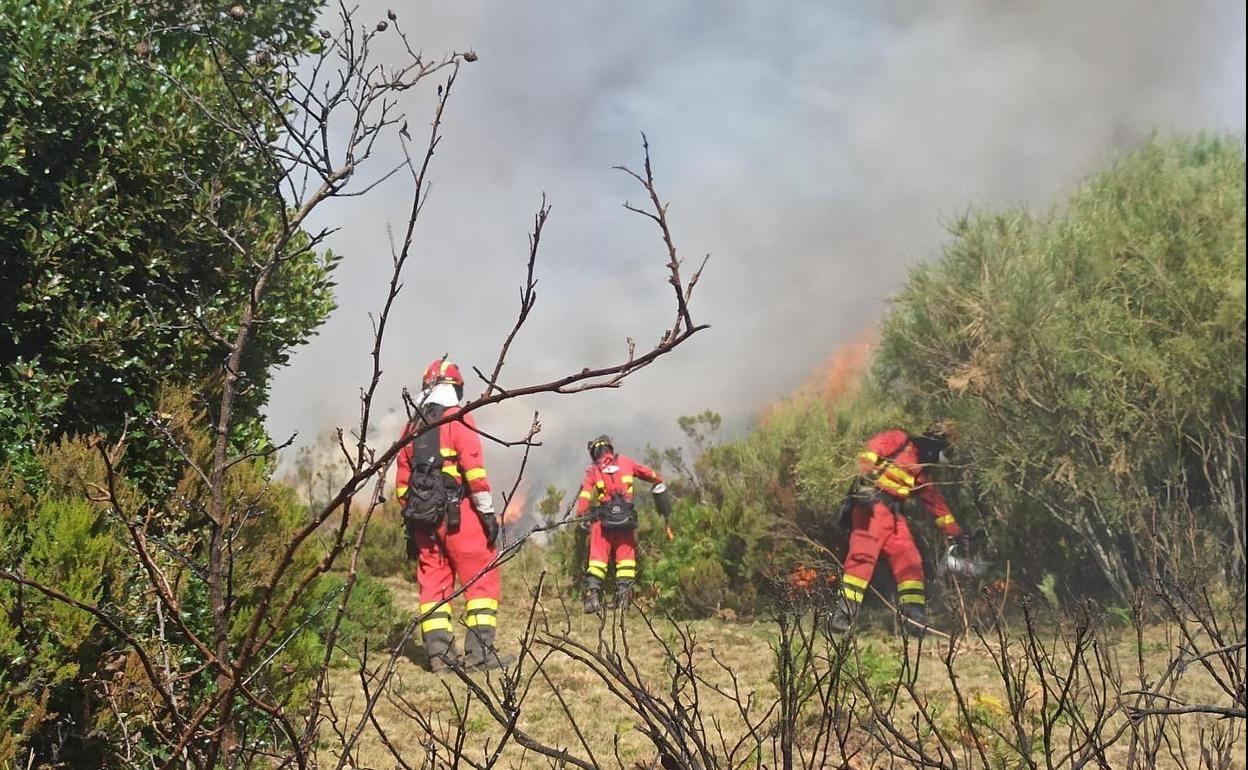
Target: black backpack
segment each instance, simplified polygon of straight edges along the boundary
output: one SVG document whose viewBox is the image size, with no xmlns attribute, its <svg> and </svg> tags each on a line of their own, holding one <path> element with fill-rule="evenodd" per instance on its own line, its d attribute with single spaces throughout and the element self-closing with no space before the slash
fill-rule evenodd
<svg viewBox="0 0 1248 770">
<path fill-rule="evenodd" d="M 433 428 L 413 438 L 410 470 L 402 515 L 409 529 L 437 529 L 453 510 L 456 519 L 460 500 L 460 490 L 458 481 L 442 471 L 443 459 L 440 449 L 440 428 Z M 420 417 L 424 419 L 416 424 L 427 424 L 442 419 L 444 408 L 435 404 L 422 408 Z"/>
<path fill-rule="evenodd" d="M 632 502 L 628 501 L 622 494 L 616 494 L 599 505 L 596 513 L 603 530 L 609 531 L 632 530 L 636 529 L 638 525 L 638 519 L 637 512 Z"/>
</svg>

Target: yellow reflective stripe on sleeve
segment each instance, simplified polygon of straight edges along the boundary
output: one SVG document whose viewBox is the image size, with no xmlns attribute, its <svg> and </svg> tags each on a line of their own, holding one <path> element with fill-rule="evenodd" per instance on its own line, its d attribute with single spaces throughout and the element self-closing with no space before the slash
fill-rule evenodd
<svg viewBox="0 0 1248 770">
<path fill-rule="evenodd" d="M 940 527 L 946 527 L 956 522 L 952 514 L 946 514 L 935 519 L 936 525 Z"/>
<path fill-rule="evenodd" d="M 458 455 L 457 451 L 451 448 L 440 448 L 440 453 L 442 457 L 446 458 L 450 458 L 455 457 Z"/>
<path fill-rule="evenodd" d="M 401 497 L 405 495 L 408 488 L 405 484 L 401 486 L 396 486 L 396 496 Z"/>
<path fill-rule="evenodd" d="M 579 495 L 580 498 L 587 499 L 591 499 L 591 493 L 588 491 L 582 491 Z"/>
<path fill-rule="evenodd" d="M 879 455 L 871 451 L 864 451 L 859 454 L 859 458 L 874 465 L 879 461 Z"/>
<path fill-rule="evenodd" d="M 497 610 L 499 603 L 496 598 L 482 597 L 468 600 L 466 607 L 467 612 L 472 612 L 476 610 L 484 609 Z"/>
<path fill-rule="evenodd" d="M 866 588 L 869 584 L 869 580 L 867 579 L 860 578 L 850 574 L 844 574 L 842 578 L 844 584 L 854 587 L 861 590 Z"/>
<path fill-rule="evenodd" d="M 597 481 L 599 482 L 596 482 L 596 486 L 600 489 L 605 489 L 605 482 L 601 481 Z"/>
<path fill-rule="evenodd" d="M 906 580 L 904 581 L 900 581 L 897 585 L 897 589 L 900 591 L 915 590 L 923 591 L 925 586 L 924 581 L 914 580 Z"/>
<path fill-rule="evenodd" d="M 485 468 L 481 467 L 467 470 L 464 477 L 468 481 L 472 481 L 486 477 L 487 473 Z"/>
<path fill-rule="evenodd" d="M 634 480 L 634 476 L 630 475 L 623 475 L 620 480 L 625 484 L 632 484 Z"/>
</svg>

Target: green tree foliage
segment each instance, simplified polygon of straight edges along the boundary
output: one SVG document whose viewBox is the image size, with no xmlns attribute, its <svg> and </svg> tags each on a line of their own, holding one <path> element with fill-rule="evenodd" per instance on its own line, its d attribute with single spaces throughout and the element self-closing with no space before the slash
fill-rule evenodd
<svg viewBox="0 0 1248 770">
<path fill-rule="evenodd" d="M 276 185 L 278 170 L 210 118 L 209 111 L 239 105 L 276 138 L 279 126 L 260 94 L 236 86 L 234 76 L 245 61 L 257 62 L 280 51 L 312 50 L 319 41 L 311 29 L 320 2 L 299 0 L 249 4 L 245 14 L 230 14 L 224 4 L 207 13 L 197 4 L 129 0 L 0 0 L 0 274 L 0 437 L 0 458 L 28 458 L 35 441 L 74 433 L 105 432 L 116 435 L 128 417 L 150 414 L 161 386 L 197 387 L 210 402 L 224 350 L 212 337 L 229 336 L 244 306 L 255 268 L 253 260 L 280 233 L 283 203 Z M 306 340 L 334 306 L 329 278 L 335 257 L 297 248 L 274 281 L 244 367 L 247 381 L 236 412 L 251 440 L 264 436 L 258 420 L 272 368 L 285 362 L 290 348 Z M 203 32 L 206 24 L 213 27 L 215 44 Z"/>
</svg>

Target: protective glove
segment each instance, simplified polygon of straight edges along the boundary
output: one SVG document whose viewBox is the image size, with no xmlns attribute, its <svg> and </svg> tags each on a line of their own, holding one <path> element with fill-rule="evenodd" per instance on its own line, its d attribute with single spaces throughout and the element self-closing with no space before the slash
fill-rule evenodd
<svg viewBox="0 0 1248 770">
<path fill-rule="evenodd" d="M 496 515 L 492 513 L 480 515 L 481 524 L 488 544 L 492 547 L 496 547 L 500 532 L 500 526 Z"/>
</svg>

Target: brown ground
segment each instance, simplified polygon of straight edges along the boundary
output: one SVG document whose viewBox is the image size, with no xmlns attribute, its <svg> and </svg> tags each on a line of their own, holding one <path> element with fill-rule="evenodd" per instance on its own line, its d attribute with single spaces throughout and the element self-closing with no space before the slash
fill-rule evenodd
<svg viewBox="0 0 1248 770">
<path fill-rule="evenodd" d="M 656 750 L 638 728 L 640 721 L 589 668 L 556 651 L 548 656 L 523 701 L 517 727 L 549 746 L 569 749 L 574 756 L 589 759 L 572 725 L 577 725 L 600 767 L 655 767 Z M 413 768 L 427 761 L 428 733 L 405 710 L 410 708 L 430 720 L 436 733 L 454 735 L 457 710 L 465 707 L 467 687 L 456 676 L 427 673 L 420 650 L 410 647 L 399 657 L 393 682 L 375 712 L 376 724 L 364 730 L 353 756 L 357 767 L 388 770 L 400 766 L 386 748 L 377 727 Z M 733 675 L 743 695 L 753 689 L 764 710 L 777 693 L 773 682 L 775 625 L 714 619 L 684 623 L 697 641 L 695 663 L 709 682 L 730 689 Z M 618 652 L 622 631 L 641 679 L 663 696 L 670 682 L 670 662 L 637 614 L 631 612 L 622 624 L 601 628 L 596 617 L 583 615 L 572 601 L 564 602 L 555 586 L 548 586 L 537 609 L 552 630 L 594 647 L 601 631 Z M 977 716 L 1011 734 L 1005 689 L 988 649 L 969 641 L 957 660 L 958 685 Z M 938 720 L 942 733 L 967 753 L 958 761 L 979 764 L 965 729 L 960 727 L 943 658 L 945 643 L 924 644 L 916 690 L 943 714 Z M 1230 738 L 1237 746 L 1230 768 L 1244 768 L 1243 720 L 1219 720 L 1204 716 L 1185 716 L 1157 765 L 1178 767 L 1181 759 L 1198 768 L 1201 744 L 1211 740 L 1209 731 L 1236 727 Z M 853 663 L 882 695 L 895 680 L 902 643 L 880 622 L 860 635 L 859 653 Z M 515 652 L 526 625 L 537 567 L 512 569 L 499 627 L 505 650 Z M 504 731 L 479 703 L 471 703 L 464 718 L 466 767 L 479 766 L 497 744 Z M 342 729 L 355 728 L 364 702 L 358 670 L 338 669 L 332 679 L 335 710 Z M 710 730 L 716 719 L 732 741 L 746 733 L 735 704 L 704 686 L 700 691 L 701 715 Z M 1186 702 L 1227 703 L 1227 698 L 1199 666 L 1191 666 L 1182 677 L 1178 693 Z M 1155 626 L 1146 630 L 1143 646 L 1147 672 L 1160 672 L 1169 662 L 1175 641 L 1165 627 Z M 1137 645 L 1134 634 L 1125 629 L 1110 636 L 1107 653 L 1116 656 L 1122 669 L 1134 676 Z M 849 743 L 875 747 L 853 757 L 851 767 L 889 766 L 886 756 L 858 725 Z M 552 767 L 552 763 L 510 741 L 497 767 Z M 391 580 L 397 606 L 408 613 L 415 612 L 419 600 L 411 582 Z M 1005 741 L 989 738 L 982 743 L 994 767 L 1026 766 L 992 755 Z M 470 675 L 481 687 L 498 690 L 499 676 L 480 673 Z M 1111 766 L 1126 766 L 1126 741 L 1110 753 Z M 323 748 L 322 762 L 339 759 L 332 739 Z M 675 638 L 670 623 L 655 624 L 660 636 Z M 777 767 L 776 757 L 762 756 L 761 767 Z M 861 703 L 852 709 L 864 718 L 868 709 Z M 439 764 L 448 758 L 444 748 L 436 749 Z M 539 656 L 550 652 L 539 645 L 532 650 Z M 716 664 L 714 657 L 726 663 L 732 675 Z M 524 662 L 528 672 L 536 669 L 531 659 Z M 373 666 L 385 662 L 374 654 Z M 1023 685 L 1037 693 L 1033 681 Z"/>
</svg>

